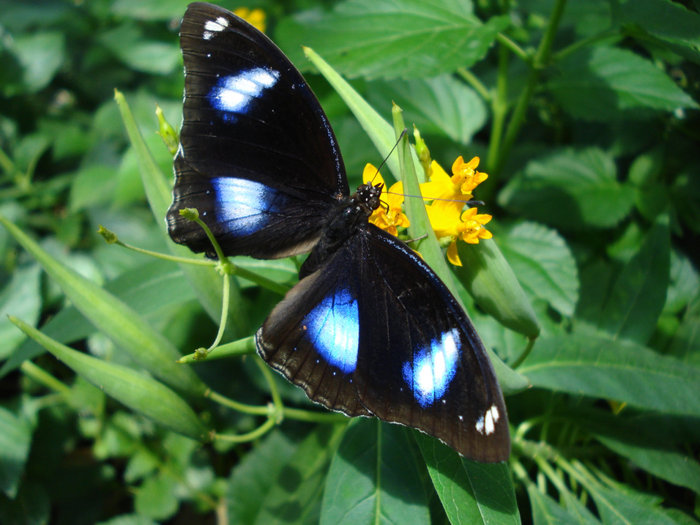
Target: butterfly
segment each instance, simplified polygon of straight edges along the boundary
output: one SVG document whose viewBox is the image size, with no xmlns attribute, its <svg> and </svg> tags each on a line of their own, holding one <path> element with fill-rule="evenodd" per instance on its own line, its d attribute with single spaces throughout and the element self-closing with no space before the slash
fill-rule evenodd
<svg viewBox="0 0 700 525">
<path fill-rule="evenodd" d="M 380 205 L 381 186 L 367 183 L 351 195 L 340 150 L 329 121 L 304 78 L 277 46 L 261 32 L 223 8 L 205 3 L 189 4 L 179 32 L 185 69 L 183 124 L 175 160 L 174 200 L 166 216 L 171 239 L 212 257 L 216 255 L 202 228 L 180 216 L 180 209 L 196 208 L 227 256 L 242 255 L 271 259 L 312 252 L 300 268 L 300 280 L 271 312 L 255 336 L 257 352 L 273 368 L 304 390 L 312 401 L 350 416 L 371 416 L 412 427 L 440 439 L 465 457 L 486 462 L 504 461 L 509 456 L 510 442 L 506 409 L 491 363 L 471 322 L 452 294 L 425 262 L 403 242 L 368 222 L 369 215 Z"/>
</svg>

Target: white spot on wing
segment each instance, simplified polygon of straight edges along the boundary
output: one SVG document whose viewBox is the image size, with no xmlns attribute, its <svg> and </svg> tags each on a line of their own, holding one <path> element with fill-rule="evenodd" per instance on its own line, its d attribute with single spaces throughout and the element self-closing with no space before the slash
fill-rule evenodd
<svg viewBox="0 0 700 525">
<path fill-rule="evenodd" d="M 209 20 L 205 22 L 204 26 L 203 39 L 206 40 L 210 40 L 214 35 L 217 32 L 223 31 L 229 24 L 228 20 L 223 17 L 219 17 L 214 21 Z"/>
<path fill-rule="evenodd" d="M 495 432 L 495 425 L 500 418 L 500 414 L 496 405 L 492 405 L 477 421 L 475 425 L 476 430 L 481 434 L 485 435 L 489 435 Z"/>
<path fill-rule="evenodd" d="M 252 99 L 260 97 L 265 89 L 270 88 L 275 85 L 280 76 L 280 72 L 263 68 L 255 68 L 221 78 L 209 93 L 209 99 L 213 107 L 218 110 L 229 113 L 244 113 Z"/>
</svg>

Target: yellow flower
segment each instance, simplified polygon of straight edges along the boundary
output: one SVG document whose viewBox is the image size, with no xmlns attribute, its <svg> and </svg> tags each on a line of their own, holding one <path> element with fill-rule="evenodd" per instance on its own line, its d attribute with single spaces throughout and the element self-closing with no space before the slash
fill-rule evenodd
<svg viewBox="0 0 700 525">
<path fill-rule="evenodd" d="M 397 227 L 409 227 L 409 220 L 402 210 L 402 205 L 404 200 L 402 183 L 398 182 L 392 185 L 387 192 L 387 187 L 381 175 L 373 165 L 368 163 L 365 167 L 363 173 L 363 183 L 367 183 L 371 182 L 375 185 L 379 183 L 383 184 L 382 192 L 380 197 L 382 205 L 373 212 L 369 219 L 369 222 L 397 237 Z"/>
<path fill-rule="evenodd" d="M 437 162 L 433 161 L 430 167 L 430 181 L 421 185 L 421 192 L 427 200 L 433 200 L 432 204 L 426 207 L 431 225 L 439 239 L 450 238 L 450 243 L 447 251 L 448 261 L 457 266 L 462 266 L 458 255 L 456 241 L 460 240 L 472 244 L 477 244 L 479 240 L 491 238 L 492 234 L 483 226 L 493 218 L 487 214 L 478 214 L 476 207 L 471 207 L 463 212 L 464 205 L 473 199 L 472 191 L 489 176 L 485 173 L 478 172 L 479 157 L 475 157 L 465 164 L 462 155 L 455 160 L 452 166 L 452 176 L 449 176 Z"/>
<path fill-rule="evenodd" d="M 470 244 L 478 244 L 480 239 L 488 239 L 492 237 L 492 233 L 484 227 L 493 217 L 488 214 L 478 214 L 476 207 L 469 208 L 462 213 L 460 217 L 447 212 L 444 208 L 434 204 L 426 207 L 431 225 L 439 239 L 449 237 L 451 241 L 447 251 L 447 256 L 450 263 L 457 266 L 462 266 L 458 253 L 456 240 L 461 240 Z"/>
<path fill-rule="evenodd" d="M 451 178 L 436 161 L 432 161 L 430 168 L 430 181 L 420 185 L 422 194 L 429 200 L 434 199 L 433 205 L 439 208 L 445 208 L 445 212 L 459 214 L 466 203 L 473 199 L 472 191 L 489 176 L 485 173 L 476 171 L 480 158 L 475 156 L 467 164 L 460 155 L 453 164 Z"/>
<path fill-rule="evenodd" d="M 233 13 L 241 18 L 245 20 L 256 28 L 260 31 L 264 33 L 266 28 L 266 16 L 263 10 L 258 8 L 250 9 L 246 7 L 241 7 L 234 10 Z"/>
</svg>

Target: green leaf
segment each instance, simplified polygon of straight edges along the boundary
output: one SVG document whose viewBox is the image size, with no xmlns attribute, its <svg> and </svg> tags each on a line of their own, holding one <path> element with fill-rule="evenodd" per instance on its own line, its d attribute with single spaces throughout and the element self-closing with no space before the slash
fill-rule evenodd
<svg viewBox="0 0 700 525">
<path fill-rule="evenodd" d="M 80 169 L 73 179 L 71 186 L 70 199 L 70 211 L 76 212 L 89 207 L 101 205 L 105 205 L 112 201 L 114 189 L 116 186 L 116 175 L 117 171 L 115 167 L 101 164 L 91 164 Z"/>
<path fill-rule="evenodd" d="M 111 9 L 115 14 L 139 20 L 162 20 L 169 21 L 181 17 L 191 0 L 150 0 L 148 3 L 141 0 L 116 0 L 111 4 Z"/>
<path fill-rule="evenodd" d="M 277 37 L 294 62 L 298 57 L 294 52 L 301 44 L 315 48 L 341 72 L 351 77 L 362 76 L 369 78 L 419 77 L 424 78 L 453 72 L 462 67 L 470 67 L 484 57 L 499 32 L 504 30 L 510 23 L 508 16 L 497 16 L 483 23 L 472 12 L 472 2 L 465 0 L 352 0 L 339 3 L 331 14 L 320 18 L 283 22 L 277 30 Z"/>
<path fill-rule="evenodd" d="M 61 288 L 78 310 L 138 363 L 166 383 L 193 394 L 200 394 L 206 387 L 189 367 L 182 367 L 174 362 L 181 356 L 174 346 L 130 308 L 100 287 L 52 257 L 17 227 L 0 215 L 0 222 L 13 236 L 41 265 L 44 269 Z"/>
<path fill-rule="evenodd" d="M 32 427 L 28 420 L 20 415 L 16 415 L 0 406 L 0 491 L 13 500 L 17 494 L 29 453 L 32 435 Z"/>
<path fill-rule="evenodd" d="M 645 523 L 656 525 L 675 525 L 675 521 L 665 515 L 660 506 L 651 504 L 648 497 L 644 495 L 639 495 L 608 488 L 597 483 L 587 483 L 585 486 L 593 498 L 603 523 L 614 525 L 625 525 Z"/>
<path fill-rule="evenodd" d="M 147 478 L 136 491 L 134 502 L 134 507 L 138 514 L 159 520 L 164 520 L 171 517 L 177 510 L 179 505 L 178 499 L 175 494 L 176 484 L 173 479 L 164 475 L 160 475 Z"/>
<path fill-rule="evenodd" d="M 633 110 L 661 111 L 670 112 L 680 108 L 697 108 L 698 104 L 675 84 L 663 71 L 650 62 L 633 52 L 623 49 L 603 46 L 585 49 L 568 57 L 560 62 L 557 69 L 558 74 L 546 85 L 565 110 L 573 117 L 593 121 L 606 121 L 612 118 L 622 118 L 634 115 Z"/>
<path fill-rule="evenodd" d="M 498 237 L 504 255 L 511 264 L 523 287 L 529 292 L 530 296 L 543 299 L 562 315 L 569 316 L 573 315 L 578 298 L 579 282 L 576 262 L 565 240 L 555 231 L 538 224 L 523 222 L 508 230 L 506 234 Z"/>
<path fill-rule="evenodd" d="M 35 324 L 38 320 L 41 306 L 40 283 L 40 267 L 36 264 L 16 270 L 11 280 L 0 293 L 0 340 L 2 344 L 0 348 L 0 360 L 6 359 L 25 338 L 7 319 L 7 315 L 13 315 L 25 319 L 31 324 Z"/>
<path fill-rule="evenodd" d="M 132 307 L 138 315 L 149 321 L 163 309 L 194 298 L 194 294 L 183 280 L 181 271 L 171 263 L 160 260 L 154 260 L 141 265 L 113 280 L 106 283 L 105 289 L 117 298 Z M 73 342 L 87 337 L 95 332 L 95 327 L 73 306 L 65 307 L 41 327 L 44 334 L 65 344 Z M 24 361 L 36 357 L 44 352 L 43 348 L 32 340 L 26 340 L 18 350 L 10 358 L 0 370 L 0 378 L 16 368 Z M 7 312 L 28 321 L 31 317 L 17 310 Z M 17 332 L 16 328 L 12 327 L 13 332 Z"/>
<path fill-rule="evenodd" d="M 179 52 L 175 46 L 161 42 L 146 40 L 135 25 L 123 23 L 115 28 L 100 33 L 99 41 L 128 66 L 138 71 L 155 74 L 168 74 L 174 70 L 179 61 Z"/>
<path fill-rule="evenodd" d="M 649 35 L 669 43 L 684 48 L 688 51 L 688 57 L 694 59 L 696 63 L 700 60 L 700 33 L 698 29 L 700 25 L 700 15 L 696 12 L 690 10 L 679 3 L 667 0 L 623 0 L 619 13 L 621 18 L 620 23 L 624 25 L 634 25 Z"/>
<path fill-rule="evenodd" d="M 570 513 L 546 494 L 540 492 L 533 482 L 526 481 L 526 488 L 532 510 L 532 519 L 534 525 L 551 525 L 558 524 L 567 525 L 573 523 L 575 519 Z"/>
<path fill-rule="evenodd" d="M 16 38 L 14 42 L 13 50 L 24 70 L 23 75 L 24 88 L 31 92 L 39 91 L 48 85 L 64 62 L 66 53 L 65 46 L 65 34 L 58 32 L 44 32 L 40 33 L 22 35 Z"/>
<path fill-rule="evenodd" d="M 475 462 L 461 458 L 456 452 L 437 440 L 426 435 L 414 432 L 427 466 L 431 479 L 445 511 L 451 523 L 456 524 L 496 523 L 505 525 L 510 524 L 518 525 L 520 521 L 511 475 L 508 466 L 505 462 L 492 464 Z"/>
<path fill-rule="evenodd" d="M 483 240 L 477 245 L 471 245 L 462 242 L 458 243 L 459 256 L 462 263 L 462 267 L 456 267 L 452 270 L 481 307 L 505 326 L 529 337 L 536 337 L 541 330 L 529 300 L 517 279 L 513 270 L 493 240 Z"/>
<path fill-rule="evenodd" d="M 325 485 L 320 524 L 347 524 L 388 522 L 406 524 L 421 524 L 430 522 L 426 496 L 420 479 L 421 467 L 413 445 L 409 439 L 405 428 L 383 423 L 375 419 L 355 418 L 347 428 L 337 454 L 333 458 Z"/>
<path fill-rule="evenodd" d="M 403 81 L 379 82 L 371 84 L 368 94 L 371 103 L 376 107 L 389 107 L 394 100 L 404 111 L 407 122 L 416 124 L 423 135 L 433 134 L 448 137 L 452 140 L 461 144 L 468 144 L 475 133 L 482 129 L 486 122 L 487 110 L 484 102 L 475 92 L 463 82 L 450 75 L 444 75 L 434 78 L 420 78 Z"/>
<path fill-rule="evenodd" d="M 298 444 L 276 428 L 242 458 L 241 462 L 232 471 L 227 487 L 227 499 L 228 516 L 231 523 L 239 523 L 254 524 L 262 511 L 266 501 L 266 494 L 271 489 L 285 467 L 285 462 L 280 458 L 288 458 L 294 453 Z"/>
<path fill-rule="evenodd" d="M 647 342 L 654 330 L 665 303 L 669 280 L 670 258 L 670 235 L 667 218 L 661 216 L 649 233 L 638 254 L 627 263 L 614 283 L 600 313 L 598 328 L 616 338 L 624 338 L 643 344 Z"/>
<path fill-rule="evenodd" d="M 597 440 L 616 453 L 628 459 L 640 468 L 673 484 L 689 488 L 695 492 L 700 494 L 700 465 L 690 456 L 682 452 L 680 448 L 672 442 L 664 432 L 660 433 L 632 417 L 616 416 L 587 411 L 580 415 L 580 420 L 585 421 L 585 425 Z"/>
<path fill-rule="evenodd" d="M 631 212 L 634 201 L 634 192 L 632 188 L 617 181 L 615 164 L 611 156 L 598 148 L 588 148 L 581 150 L 566 149 L 529 162 L 524 172 L 510 182 L 499 196 L 499 204 L 522 216 L 557 227 L 584 230 L 595 228 L 606 228 L 614 226 Z"/>
<path fill-rule="evenodd" d="M 65 364 L 89 382 L 133 410 L 174 431 L 196 440 L 204 441 L 208 439 L 207 430 L 184 400 L 167 387 L 150 377 L 124 366 L 110 363 L 76 351 L 49 338 L 37 330 L 16 318 L 11 318 L 12 322 L 18 326 L 23 332 L 34 339 Z"/>
<path fill-rule="evenodd" d="M 674 414 L 700 416 L 700 410 L 700 369 L 670 357 L 660 355 L 641 345 L 621 340 L 614 341 L 602 336 L 591 335 L 568 335 L 540 338 L 532 352 L 518 370 L 528 378 L 534 386 L 564 392 L 625 402 L 637 407 Z"/>
<path fill-rule="evenodd" d="M 331 458 L 335 454 L 346 425 L 319 425 L 293 452 L 282 459 L 283 466 L 273 485 L 269 487 L 264 499 L 264 505 L 257 517 L 256 523 L 263 525 L 274 523 L 318 523 L 319 519 L 318 515 L 324 483 Z"/>
</svg>

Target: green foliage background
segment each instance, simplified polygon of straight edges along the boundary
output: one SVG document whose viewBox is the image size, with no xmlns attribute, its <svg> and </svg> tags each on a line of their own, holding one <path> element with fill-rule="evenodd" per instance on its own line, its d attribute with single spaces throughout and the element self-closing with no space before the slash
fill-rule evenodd
<svg viewBox="0 0 700 525">
<path fill-rule="evenodd" d="M 700 282 L 697 269 L 700 226 L 700 2 L 661 0 L 377 0 L 254 2 L 268 14 L 268 33 L 308 77 L 336 131 L 353 185 L 365 164 L 382 160 L 356 118 L 301 52 L 301 45 L 312 47 L 388 120 L 393 99 L 426 138 L 432 157 L 448 169 L 456 155 L 481 156 L 481 168 L 491 175 L 475 196 L 485 201 L 498 249 L 461 250 L 469 268 L 455 271 L 461 296 L 487 346 L 516 371 L 499 368 L 512 426 L 513 452 L 508 464 L 484 465 L 465 460 L 433 439 L 401 427 L 320 415 L 302 393 L 248 357 L 174 366 L 175 357 L 210 343 L 217 331 L 221 281 L 211 268 L 186 267 L 106 244 L 95 232 L 102 223 L 128 243 L 167 253 L 173 246 L 163 234 L 172 157 L 156 134 L 155 103 L 172 123 L 180 122 L 183 79 L 176 31 L 187 1 L 99 0 L 0 1 L 0 264 L 0 523 L 379 523 L 697 523 L 700 487 Z M 238 277 L 232 284 L 232 313 L 225 341 L 241 340 L 233 351 L 250 351 L 250 337 L 279 298 L 279 293 Z M 241 259 L 234 262 L 284 288 L 296 282 L 296 262 Z M 523 290 L 497 290 L 487 276 L 476 279 L 469 269 L 498 259 L 500 250 Z M 114 88 L 123 93 L 134 116 L 114 101 Z M 529 354 L 521 360 L 529 338 L 539 331 Z M 267 409 L 272 391 L 278 409 Z"/>
</svg>

